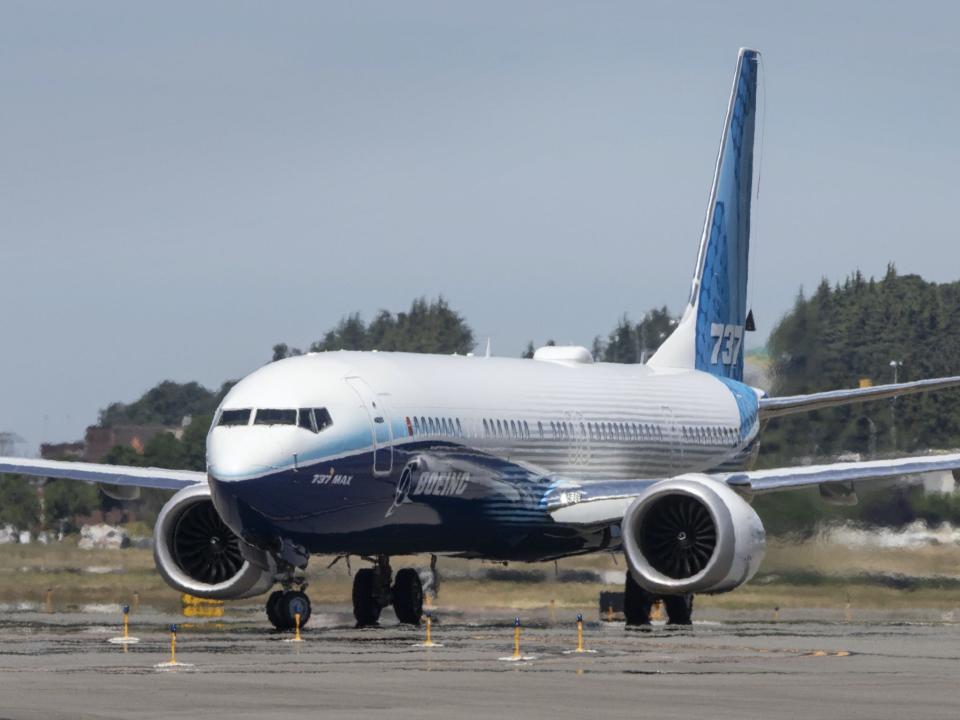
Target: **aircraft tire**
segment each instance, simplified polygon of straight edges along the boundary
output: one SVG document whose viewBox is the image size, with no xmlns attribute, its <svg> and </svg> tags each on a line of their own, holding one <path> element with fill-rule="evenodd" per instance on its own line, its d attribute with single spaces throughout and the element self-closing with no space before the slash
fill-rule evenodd
<svg viewBox="0 0 960 720">
<path fill-rule="evenodd" d="M 653 595 L 638 585 L 628 570 L 626 577 L 623 606 L 626 626 L 649 626 L 651 610 L 655 599 Z"/>
<path fill-rule="evenodd" d="M 682 595 L 664 596 L 663 599 L 668 618 L 668 624 L 673 625 L 692 625 L 692 620 L 693 602 L 694 594 L 684 594 Z"/>
<path fill-rule="evenodd" d="M 269 595 L 266 604 L 266 612 L 269 622 L 278 630 L 285 630 L 289 629 L 284 623 L 280 611 L 280 603 L 284 594 L 282 590 L 276 590 Z"/>
<path fill-rule="evenodd" d="M 353 610 L 356 621 L 356 627 L 377 626 L 381 609 L 375 598 L 376 579 L 374 568 L 364 568 L 357 571 L 354 577 L 352 594 Z"/>
<path fill-rule="evenodd" d="M 293 629 L 296 625 L 296 614 L 300 614 L 300 627 L 303 628 L 308 622 L 311 616 L 312 609 L 310 601 L 308 597 L 304 592 L 297 590 L 291 590 L 283 593 L 280 601 L 278 605 L 280 617 L 285 624 L 285 629 Z"/>
<path fill-rule="evenodd" d="M 423 612 L 423 602 L 424 596 L 421 579 L 418 572 L 411 568 L 403 568 L 397 572 L 392 594 L 392 602 L 394 610 L 399 621 L 404 624 L 419 625 Z"/>
</svg>

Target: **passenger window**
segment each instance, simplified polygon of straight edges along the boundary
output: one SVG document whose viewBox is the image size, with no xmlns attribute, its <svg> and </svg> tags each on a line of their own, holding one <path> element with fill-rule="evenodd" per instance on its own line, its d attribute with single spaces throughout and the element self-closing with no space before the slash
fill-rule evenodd
<svg viewBox="0 0 960 720">
<path fill-rule="evenodd" d="M 251 413 L 251 409 L 238 409 L 236 410 L 223 410 L 219 419 L 218 426 L 244 426 L 249 424 Z"/>
<path fill-rule="evenodd" d="M 484 430 L 484 435 L 488 437 L 490 433 L 487 420 L 483 418 L 482 422 Z"/>
<path fill-rule="evenodd" d="M 459 437 L 463 437 L 463 432 L 460 420 L 458 417 L 456 420 L 456 426 L 457 434 Z"/>
<path fill-rule="evenodd" d="M 258 409 L 255 416 L 254 424 L 259 425 L 297 425 L 297 411 L 292 409 Z"/>
<path fill-rule="evenodd" d="M 420 432 L 420 427 L 418 419 L 415 416 L 413 419 L 414 431 L 414 435 L 419 435 L 421 431 Z"/>
<path fill-rule="evenodd" d="M 503 437 L 503 432 L 501 424 L 501 421 L 498 419 L 496 422 L 497 432 L 497 436 L 499 437 Z"/>
</svg>

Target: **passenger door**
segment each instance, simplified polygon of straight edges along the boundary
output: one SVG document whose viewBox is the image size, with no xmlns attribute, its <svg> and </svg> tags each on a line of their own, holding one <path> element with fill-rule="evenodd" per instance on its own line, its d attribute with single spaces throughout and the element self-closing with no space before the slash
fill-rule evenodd
<svg viewBox="0 0 960 720">
<path fill-rule="evenodd" d="M 363 379 L 354 376 L 345 379 L 348 384 L 359 397 L 367 413 L 370 422 L 373 448 L 373 474 L 379 476 L 391 473 L 393 460 L 392 431 L 389 414 L 383 396 L 376 395 L 370 387 Z"/>
</svg>

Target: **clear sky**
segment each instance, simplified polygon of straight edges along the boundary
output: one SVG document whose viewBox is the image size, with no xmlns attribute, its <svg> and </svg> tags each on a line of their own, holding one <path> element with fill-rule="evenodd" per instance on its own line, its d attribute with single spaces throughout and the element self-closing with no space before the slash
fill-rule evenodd
<svg viewBox="0 0 960 720">
<path fill-rule="evenodd" d="M 960 12 L 956 3 L 518 2 L 249 3 L 5 2 L 0 4 L 0 299 L 3 311 L 0 360 L 0 430 L 16 431 L 31 443 L 76 439 L 110 400 L 132 400 L 161 379 L 197 380 L 212 387 L 259 367 L 276 341 L 305 346 L 347 313 L 405 309 L 414 296 L 444 294 L 499 355 L 518 355 L 529 339 L 588 344 L 626 312 L 635 317 L 664 302 L 678 312 L 686 298 L 738 46 L 751 45 L 763 51 L 766 94 L 765 143 L 751 282 L 760 345 L 800 288 L 856 270 L 881 275 L 887 263 L 941 282 L 960 278 L 956 223 L 960 158 Z"/>
</svg>

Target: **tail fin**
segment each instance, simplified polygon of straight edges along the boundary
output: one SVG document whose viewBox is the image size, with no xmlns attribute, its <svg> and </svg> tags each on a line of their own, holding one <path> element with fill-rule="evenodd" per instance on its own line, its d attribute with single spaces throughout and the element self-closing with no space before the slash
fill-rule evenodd
<svg viewBox="0 0 960 720">
<path fill-rule="evenodd" d="M 648 362 L 653 367 L 695 368 L 719 376 L 741 380 L 743 375 L 743 342 L 746 320 L 746 308 L 757 74 L 759 52 L 741 48 L 726 117 L 689 303 L 678 326 Z"/>
</svg>

